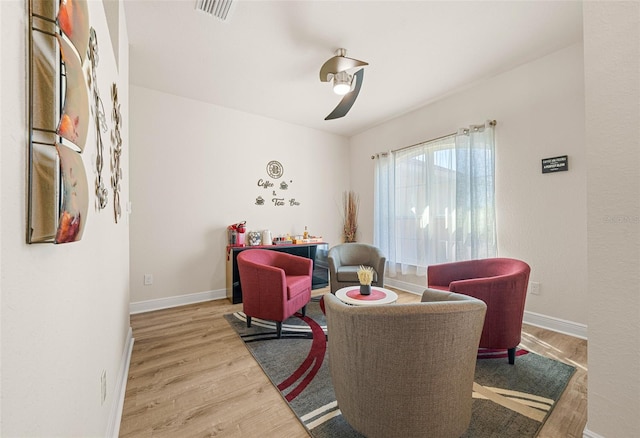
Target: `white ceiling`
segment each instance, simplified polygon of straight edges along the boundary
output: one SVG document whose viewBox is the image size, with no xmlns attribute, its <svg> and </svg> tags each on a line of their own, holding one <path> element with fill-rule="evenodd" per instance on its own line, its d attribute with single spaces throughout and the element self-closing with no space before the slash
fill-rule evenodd
<svg viewBox="0 0 640 438">
<path fill-rule="evenodd" d="M 133 84 L 238 110 L 342 135 L 350 136 L 423 105 L 470 84 L 490 77 L 580 41 L 582 37 L 582 3 L 577 1 L 339 1 L 310 0 L 298 1 L 236 0 L 227 22 L 195 10 L 196 0 L 124 0 L 130 46 L 130 80 Z M 341 100 L 332 92 L 330 84 L 319 82 L 319 68 L 340 47 L 347 48 L 347 56 L 368 62 L 360 95 L 351 110 L 344 118 L 330 121 L 323 120 Z"/>
</svg>

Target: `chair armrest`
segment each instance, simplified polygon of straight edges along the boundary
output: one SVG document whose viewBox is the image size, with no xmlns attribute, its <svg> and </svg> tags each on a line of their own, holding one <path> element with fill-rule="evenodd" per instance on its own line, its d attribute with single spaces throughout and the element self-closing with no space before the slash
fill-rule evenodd
<svg viewBox="0 0 640 438">
<path fill-rule="evenodd" d="M 381 286 L 383 286 L 383 282 L 385 271 L 386 259 L 387 258 L 383 255 L 382 254 L 378 260 L 377 266 L 374 266 L 378 275 L 378 281 Z"/>
<path fill-rule="evenodd" d="M 338 250 L 334 248 L 331 248 L 328 253 L 327 257 L 330 269 L 332 269 L 332 272 L 336 272 L 337 270 L 341 265 L 340 258 L 338 252 Z"/>
<path fill-rule="evenodd" d="M 470 296 L 447 291 L 440 290 L 427 288 L 423 293 L 421 300 L 421 302 L 430 302 L 453 301 L 479 301 L 478 299 Z"/>
<path fill-rule="evenodd" d="M 444 263 L 446 264 L 433 265 L 427 266 L 427 279 L 429 287 L 436 286 L 448 288 L 451 282 L 464 278 L 463 272 L 462 274 L 460 266 L 452 263 Z"/>
<path fill-rule="evenodd" d="M 286 278 L 285 271 L 279 267 L 258 264 L 253 262 L 246 261 L 238 267 L 241 272 L 241 276 L 243 295 L 256 295 L 260 297 L 260 301 L 272 301 L 276 299 L 280 300 L 286 296 Z"/>
<path fill-rule="evenodd" d="M 286 275 L 306 275 L 311 276 L 313 272 L 313 260 L 307 258 L 296 256 L 287 257 L 281 267 L 285 270 Z"/>
<path fill-rule="evenodd" d="M 523 290 L 514 289 L 515 279 L 511 276 L 506 276 L 481 278 L 453 281 L 448 288 L 452 292 L 472 296 L 492 305 L 492 307 L 502 309 L 503 312 L 514 311 L 521 314 L 524 309 L 524 304 L 526 297 L 526 285 Z M 520 295 L 515 297 L 513 295 Z"/>
<path fill-rule="evenodd" d="M 369 259 L 367 265 L 368 265 L 375 269 L 375 270 L 378 275 L 378 279 L 377 281 L 381 283 L 384 277 L 386 258 L 384 254 L 379 248 L 371 246 L 370 250 Z"/>
</svg>

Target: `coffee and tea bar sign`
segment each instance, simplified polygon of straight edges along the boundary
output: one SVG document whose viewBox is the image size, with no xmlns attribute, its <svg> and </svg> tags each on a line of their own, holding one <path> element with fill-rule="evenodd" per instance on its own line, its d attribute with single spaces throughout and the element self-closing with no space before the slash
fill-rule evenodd
<svg viewBox="0 0 640 438">
<path fill-rule="evenodd" d="M 282 164 L 277 161 L 271 161 L 266 165 L 267 175 L 265 178 L 259 178 L 257 182 L 257 186 L 264 190 L 264 195 L 259 195 L 255 200 L 255 205 L 271 205 L 279 207 L 288 206 L 299 206 L 300 202 L 293 197 L 286 194 L 294 180 L 284 181 L 272 181 L 271 179 L 276 180 L 280 179 L 284 174 L 284 170 Z"/>
<path fill-rule="evenodd" d="M 542 174 L 548 173 L 552 173 L 560 171 L 568 171 L 568 155 L 554 157 L 550 158 L 542 159 Z"/>
</svg>

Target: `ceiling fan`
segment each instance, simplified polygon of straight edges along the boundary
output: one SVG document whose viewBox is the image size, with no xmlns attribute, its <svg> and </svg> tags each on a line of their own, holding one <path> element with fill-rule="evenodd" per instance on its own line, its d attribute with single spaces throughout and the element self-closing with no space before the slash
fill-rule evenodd
<svg viewBox="0 0 640 438">
<path fill-rule="evenodd" d="M 329 82 L 333 81 L 333 89 L 335 93 L 344 96 L 338 105 L 324 120 L 330 120 L 344 117 L 352 107 L 360 91 L 362 84 L 364 71 L 363 67 L 368 65 L 368 63 L 351 58 L 346 57 L 346 49 L 341 49 L 336 50 L 336 55 L 325 62 L 320 69 L 320 80 L 323 82 Z"/>
</svg>

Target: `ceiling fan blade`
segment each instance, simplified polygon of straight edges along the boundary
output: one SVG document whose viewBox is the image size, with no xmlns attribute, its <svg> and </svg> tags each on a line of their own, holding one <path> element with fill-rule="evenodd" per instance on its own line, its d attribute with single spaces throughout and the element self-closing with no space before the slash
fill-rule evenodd
<svg viewBox="0 0 640 438">
<path fill-rule="evenodd" d="M 342 56 L 334 56 L 324 63 L 321 68 L 320 73 L 320 80 L 323 82 L 328 82 L 332 79 L 328 78 L 330 74 L 335 74 L 339 72 L 359 67 L 368 65 L 368 63 L 351 58 L 346 57 Z"/>
<path fill-rule="evenodd" d="M 345 116 L 349 111 L 353 105 L 360 91 L 362 85 L 364 70 L 365 69 L 361 69 L 354 74 L 354 79 L 356 82 L 354 89 L 350 92 L 345 95 L 340 102 L 336 108 L 324 119 L 329 120 L 340 118 Z"/>
</svg>

